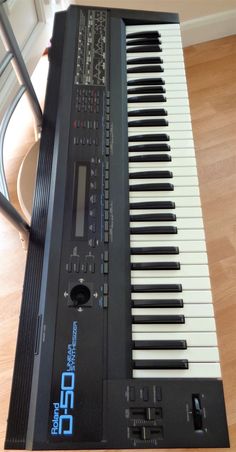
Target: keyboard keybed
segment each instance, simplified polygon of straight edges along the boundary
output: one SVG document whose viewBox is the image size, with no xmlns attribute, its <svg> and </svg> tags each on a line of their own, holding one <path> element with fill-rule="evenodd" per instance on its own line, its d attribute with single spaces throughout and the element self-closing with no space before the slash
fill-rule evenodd
<svg viewBox="0 0 236 452">
<path fill-rule="evenodd" d="M 181 377 L 196 378 L 217 378 L 221 376 L 206 250 L 205 240 L 189 105 L 179 24 L 161 25 L 126 26 L 128 111 L 129 199 L 130 204 L 131 294 L 132 304 L 133 378 L 177 378 Z"/>
</svg>

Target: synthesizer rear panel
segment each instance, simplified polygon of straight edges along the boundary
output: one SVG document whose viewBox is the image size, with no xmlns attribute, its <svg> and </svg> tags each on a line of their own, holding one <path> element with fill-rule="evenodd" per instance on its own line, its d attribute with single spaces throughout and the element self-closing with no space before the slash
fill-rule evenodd
<svg viewBox="0 0 236 452">
<path fill-rule="evenodd" d="M 126 59 L 126 25 L 145 23 L 178 23 L 178 17 L 174 14 L 111 10 L 71 6 L 67 12 L 56 14 L 50 59 L 51 64 L 48 85 L 59 105 L 54 113 L 55 129 L 53 133 L 54 148 L 50 147 L 51 157 L 51 169 L 42 156 L 39 165 L 39 172 L 50 172 L 50 195 L 42 211 L 47 214 L 42 248 L 42 269 L 27 277 L 39 279 L 40 296 L 36 297 L 30 338 L 34 346 L 29 350 L 28 357 L 31 361 L 31 368 L 26 363 L 25 383 L 30 399 L 24 402 L 18 398 L 24 386 L 17 367 L 20 360 L 26 359 L 18 349 L 16 356 L 15 371 L 5 447 L 20 449 L 86 449 L 196 447 L 226 447 L 228 442 L 222 383 L 218 378 L 133 378 L 132 359 L 132 317 L 130 251 L 129 176 Z M 24 337 L 24 315 L 23 315 L 18 335 Z M 60 77 L 54 85 L 56 71 L 61 70 Z M 64 40 L 56 42 L 63 28 Z M 27 300 L 26 285 L 22 301 Z M 36 189 L 40 193 L 39 174 Z M 37 243 L 32 233 L 31 242 Z M 41 155 L 46 150 L 42 146 Z"/>
</svg>

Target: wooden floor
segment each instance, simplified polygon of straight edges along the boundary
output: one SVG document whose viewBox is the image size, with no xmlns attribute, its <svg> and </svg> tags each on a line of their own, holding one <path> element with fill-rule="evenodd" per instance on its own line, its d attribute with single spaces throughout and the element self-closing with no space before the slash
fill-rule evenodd
<svg viewBox="0 0 236 452">
<path fill-rule="evenodd" d="M 210 269 L 224 384 L 231 443 L 231 449 L 236 452 L 236 75 L 236 36 L 198 45 L 185 49 L 185 58 L 197 159 Z M 10 390 L 20 302 L 25 262 L 25 254 L 20 245 L 17 233 L 6 222 L 0 219 L 0 273 L 1 277 L 0 294 L 1 299 L 0 320 L 0 421 L 0 447 L 3 447 Z M 15 201 L 15 184 L 16 170 L 19 165 L 19 158 L 17 154 L 11 156 L 8 166 L 12 196 Z M 25 139 L 26 151 L 30 144 L 29 135 Z"/>
</svg>

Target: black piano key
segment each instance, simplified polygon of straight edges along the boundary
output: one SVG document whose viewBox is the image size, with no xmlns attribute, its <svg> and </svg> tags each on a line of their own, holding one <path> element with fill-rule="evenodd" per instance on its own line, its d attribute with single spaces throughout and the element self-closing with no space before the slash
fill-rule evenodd
<svg viewBox="0 0 236 452">
<path fill-rule="evenodd" d="M 136 316 L 132 316 L 132 323 L 135 324 L 183 324 L 185 323 L 185 319 L 184 315 L 138 315 L 140 316 L 134 315 Z"/>
<path fill-rule="evenodd" d="M 164 162 L 171 161 L 172 159 L 170 155 L 164 154 L 149 154 L 145 155 L 141 155 L 131 156 L 129 158 L 129 162 Z"/>
<path fill-rule="evenodd" d="M 144 45 L 161 45 L 161 40 L 157 38 L 136 38 L 138 39 L 127 40 L 126 43 L 127 46 Z"/>
<path fill-rule="evenodd" d="M 136 66 L 127 68 L 127 73 L 153 73 L 159 73 L 164 72 L 164 70 L 162 66 L 158 65 L 152 65 L 148 66 L 149 65 L 145 66 Z"/>
<path fill-rule="evenodd" d="M 183 300 L 181 299 L 146 299 L 142 300 L 133 300 L 131 305 L 135 308 L 183 308 Z"/>
<path fill-rule="evenodd" d="M 133 103 L 146 102 L 150 103 L 155 102 L 166 102 L 166 97 L 162 95 L 157 95 L 153 94 L 155 95 L 143 95 L 128 97 L 128 103 Z"/>
<path fill-rule="evenodd" d="M 175 209 L 175 203 L 171 201 L 152 201 L 148 202 L 144 202 L 130 203 L 130 209 L 139 209 L 143 210 L 148 209 Z"/>
<path fill-rule="evenodd" d="M 168 126 L 168 121 L 165 119 L 155 118 L 157 119 L 144 119 L 134 120 L 128 121 L 128 127 L 163 127 Z"/>
<path fill-rule="evenodd" d="M 158 45 L 154 45 L 150 44 L 152 45 L 144 45 L 132 46 L 126 49 L 126 53 L 138 53 L 153 52 L 157 53 L 158 52 L 162 52 L 162 48 Z"/>
<path fill-rule="evenodd" d="M 140 184 L 132 185 L 129 187 L 129 191 L 173 191 L 174 189 L 174 185 L 169 183 L 151 183 L 149 184 Z"/>
<path fill-rule="evenodd" d="M 180 263 L 178 262 L 141 262 L 139 263 L 131 263 L 131 270 L 179 270 L 180 268 Z"/>
<path fill-rule="evenodd" d="M 126 38 L 151 38 L 153 39 L 162 37 L 158 31 L 154 31 L 144 30 L 145 31 L 140 31 L 128 33 L 126 36 Z"/>
<path fill-rule="evenodd" d="M 177 234 L 177 227 L 171 226 L 153 226 L 147 227 L 136 227 L 135 228 L 131 227 L 130 229 L 130 233 L 133 234 Z"/>
<path fill-rule="evenodd" d="M 165 93 L 166 91 L 164 87 L 162 86 L 142 86 L 144 87 L 138 86 L 140 87 L 130 88 L 127 90 L 128 94 L 136 94 L 161 93 Z"/>
<path fill-rule="evenodd" d="M 133 116 L 137 117 L 142 116 L 144 117 L 149 116 L 168 116 L 168 113 L 166 109 L 140 109 L 142 110 L 138 110 L 128 111 L 128 116 Z"/>
<path fill-rule="evenodd" d="M 137 215 L 139 214 L 131 215 L 130 216 L 130 221 L 134 222 L 153 221 L 161 222 L 164 221 L 168 222 L 169 221 L 176 221 L 176 215 L 171 213 L 152 213 L 148 214 L 143 214 Z"/>
<path fill-rule="evenodd" d="M 165 85 L 165 80 L 161 78 L 156 78 L 152 77 L 154 78 L 148 78 L 136 79 L 128 80 L 127 85 L 130 86 L 150 85 Z"/>
<path fill-rule="evenodd" d="M 129 175 L 129 179 L 154 179 L 171 178 L 173 177 L 173 173 L 170 171 L 160 170 L 162 171 L 146 171 L 130 173 Z"/>
<path fill-rule="evenodd" d="M 128 139 L 129 142 L 138 142 L 155 141 L 169 141 L 170 139 L 169 135 L 165 134 L 155 133 L 151 133 L 153 134 L 141 134 L 129 136 Z"/>
<path fill-rule="evenodd" d="M 151 341 L 149 340 L 145 341 L 141 340 L 136 340 L 138 341 L 133 341 L 133 349 L 148 350 L 156 350 L 160 349 L 164 350 L 165 349 L 176 350 L 187 349 L 187 344 L 186 340 L 155 340 Z"/>
<path fill-rule="evenodd" d="M 147 64 L 162 64 L 163 62 L 162 58 L 158 57 L 154 56 L 156 57 L 144 57 L 128 59 L 127 62 L 128 65 L 133 64 L 135 65 L 140 64 L 144 65 Z"/>
<path fill-rule="evenodd" d="M 169 292 L 173 293 L 182 292 L 182 285 L 180 284 L 158 284 L 152 285 L 148 284 L 145 284 L 141 285 L 132 285 L 131 288 L 131 292 L 136 293 L 162 293 Z"/>
<path fill-rule="evenodd" d="M 137 369 L 187 369 L 189 368 L 188 364 L 188 360 L 183 360 L 185 359 L 179 360 L 172 360 L 166 359 L 168 360 L 135 360 L 133 363 L 134 368 Z"/>
<path fill-rule="evenodd" d="M 131 248 L 131 255 L 174 255 L 179 254 L 179 247 L 171 246 L 163 246 L 159 247 L 139 247 Z"/>
<path fill-rule="evenodd" d="M 167 152 L 171 151 L 170 145 L 167 143 L 150 143 L 152 144 L 144 143 L 146 144 L 133 145 L 129 145 L 128 150 L 130 152 Z"/>
</svg>

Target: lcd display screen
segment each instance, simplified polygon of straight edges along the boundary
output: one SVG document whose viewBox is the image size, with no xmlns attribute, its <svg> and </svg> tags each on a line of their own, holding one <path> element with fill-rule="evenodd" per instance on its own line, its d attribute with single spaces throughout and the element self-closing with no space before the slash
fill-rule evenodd
<svg viewBox="0 0 236 452">
<path fill-rule="evenodd" d="M 86 188 L 87 170 L 87 166 L 84 166 L 80 165 L 79 167 L 78 165 L 77 178 L 77 185 L 76 206 L 76 214 L 75 235 L 76 237 L 81 238 L 84 236 L 85 218 L 85 212 L 86 192 Z"/>
</svg>

